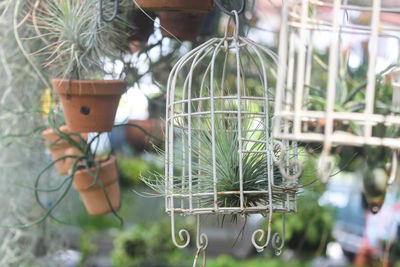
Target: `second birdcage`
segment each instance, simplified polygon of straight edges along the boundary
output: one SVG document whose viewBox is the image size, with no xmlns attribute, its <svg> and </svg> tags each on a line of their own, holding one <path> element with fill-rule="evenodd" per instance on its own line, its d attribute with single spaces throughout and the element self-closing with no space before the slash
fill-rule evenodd
<svg viewBox="0 0 400 267">
<path fill-rule="evenodd" d="M 309 143 L 323 143 L 324 147 L 320 163 L 321 178 L 328 179 L 331 167 L 328 156 L 332 147 L 337 145 L 352 146 L 383 146 L 394 149 L 400 148 L 400 131 L 398 71 L 395 67 L 399 64 L 400 4 L 392 4 L 388 1 L 313 0 L 282 1 L 282 19 L 279 50 L 279 69 L 276 89 L 275 106 L 274 136 L 287 140 L 294 140 Z"/>
</svg>

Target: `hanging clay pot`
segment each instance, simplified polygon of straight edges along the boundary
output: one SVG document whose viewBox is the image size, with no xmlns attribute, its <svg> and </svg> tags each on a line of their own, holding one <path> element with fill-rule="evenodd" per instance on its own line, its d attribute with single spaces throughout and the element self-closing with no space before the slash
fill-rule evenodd
<svg viewBox="0 0 400 267">
<path fill-rule="evenodd" d="M 159 11 L 167 11 L 186 12 L 201 13 L 205 13 L 209 12 L 213 9 L 214 5 L 214 0 L 136 0 L 137 5 L 146 10 Z"/>
<path fill-rule="evenodd" d="M 195 41 L 201 30 L 203 25 L 206 14 L 204 13 L 191 13 L 169 12 L 159 12 L 158 15 L 160 20 L 161 28 L 161 32 L 163 37 L 172 37 L 174 36 L 181 40 Z"/>
<path fill-rule="evenodd" d="M 112 211 L 105 194 L 98 181 L 94 185 L 95 179 L 85 168 L 83 168 L 75 172 L 73 180 L 74 188 L 78 191 L 87 211 L 91 215 L 99 215 L 106 214 Z M 113 209 L 116 210 L 120 208 L 120 189 L 118 179 L 118 174 L 115 156 L 111 156 L 108 160 L 102 159 L 103 161 L 99 160 L 100 165 L 98 173 L 98 179 L 100 180 L 104 187 Z M 90 170 L 95 174 L 98 168 L 94 167 Z"/>
<path fill-rule="evenodd" d="M 67 155 L 76 156 L 81 156 L 82 152 L 77 148 L 66 141 L 68 140 L 63 139 L 54 133 L 53 129 L 47 129 L 42 132 L 42 136 L 46 139 L 46 145 L 50 151 L 52 155 L 52 159 L 55 160 Z M 55 163 L 56 168 L 59 174 L 64 175 L 68 173 L 72 166 L 76 158 L 66 158 L 61 160 L 60 160 Z M 69 137 L 79 144 L 80 140 L 78 136 L 71 134 L 71 132 L 66 125 L 59 127 L 59 131 L 69 135 Z M 82 134 L 81 137 L 87 141 L 87 134 Z"/>
<path fill-rule="evenodd" d="M 128 39 L 130 43 L 130 47 L 131 53 L 133 53 L 139 50 L 144 46 L 146 46 L 149 37 L 154 31 L 154 20 L 157 16 L 152 12 L 148 12 L 147 15 L 137 9 L 133 15 L 132 22 L 132 26 L 130 27 Z M 150 16 L 151 18 L 147 17 Z"/>
<path fill-rule="evenodd" d="M 113 126 L 116 112 L 121 95 L 126 91 L 126 82 L 122 80 L 72 80 L 70 84 L 68 79 L 52 79 L 54 91 L 59 95 L 68 127 L 73 132 L 77 132 L 81 133 L 90 132 L 110 132 Z"/>
<path fill-rule="evenodd" d="M 152 149 L 153 144 L 158 146 L 162 145 L 163 141 L 159 141 L 164 139 L 164 122 L 159 119 L 154 118 L 150 118 L 146 120 L 129 120 L 128 123 L 137 125 L 141 127 L 153 136 L 154 136 L 161 140 L 156 140 L 152 138 L 144 132 L 139 128 L 134 126 L 126 126 L 125 131 L 125 135 L 127 143 L 136 151 L 140 151 Z"/>
</svg>

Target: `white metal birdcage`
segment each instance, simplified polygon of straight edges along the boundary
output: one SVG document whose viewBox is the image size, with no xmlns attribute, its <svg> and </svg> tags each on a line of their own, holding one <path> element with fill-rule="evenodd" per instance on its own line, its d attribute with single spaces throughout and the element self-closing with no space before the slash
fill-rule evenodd
<svg viewBox="0 0 400 267">
<path fill-rule="evenodd" d="M 274 130 L 272 135 L 277 138 L 307 142 L 319 142 L 325 144 L 320 162 L 320 172 L 322 180 L 327 180 L 331 167 L 328 156 L 332 146 L 338 145 L 355 146 L 369 145 L 374 146 L 383 146 L 394 149 L 400 149 L 400 140 L 397 134 L 391 136 L 378 133 L 377 128 L 394 132 L 398 131 L 400 125 L 399 106 L 399 83 L 393 82 L 393 89 L 383 89 L 386 83 L 390 84 L 387 74 L 393 73 L 393 80 L 398 79 L 398 69 L 393 71 L 393 67 L 399 64 L 400 4 L 393 1 L 372 0 L 368 1 L 336 0 L 294 0 L 290 1 L 282 1 L 282 18 L 279 49 L 279 69 L 276 89 Z M 353 90 L 349 90 L 348 84 L 349 73 L 358 68 L 366 82 Z M 365 71 L 357 65 L 357 60 L 366 62 L 367 67 Z"/>
<path fill-rule="evenodd" d="M 197 248 L 204 251 L 207 245 L 207 237 L 200 233 L 200 214 L 217 214 L 238 216 L 259 213 L 269 217 L 267 233 L 260 229 L 253 233 L 252 240 L 257 250 L 262 251 L 270 242 L 278 252 L 282 248 L 284 239 L 278 234 L 271 235 L 271 227 L 272 213 L 287 213 L 296 211 L 297 178 L 302 174 L 296 160 L 296 145 L 271 139 L 271 116 L 273 95 L 269 90 L 270 74 L 272 70 L 277 68 L 277 57 L 273 52 L 246 38 L 238 35 L 239 27 L 237 11 L 233 11 L 235 23 L 232 37 L 228 34 L 231 24 L 229 19 L 224 37 L 211 39 L 184 55 L 173 68 L 170 74 L 167 88 L 165 174 L 166 212 L 171 215 L 172 238 L 175 245 L 182 248 L 188 246 L 190 238 L 187 230 L 179 230 L 179 243 L 175 236 L 175 215 L 196 215 L 198 220 L 197 237 Z"/>
</svg>

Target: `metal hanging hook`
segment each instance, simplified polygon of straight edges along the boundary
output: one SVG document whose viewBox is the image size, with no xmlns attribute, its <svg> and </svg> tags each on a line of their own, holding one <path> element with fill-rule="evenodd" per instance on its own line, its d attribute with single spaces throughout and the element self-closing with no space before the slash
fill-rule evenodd
<svg viewBox="0 0 400 267">
<path fill-rule="evenodd" d="M 114 8 L 113 15 L 111 17 L 107 18 L 104 16 L 103 9 L 103 1 L 105 0 L 99 0 L 99 2 L 100 16 L 102 20 L 109 23 L 113 21 L 117 16 L 118 14 L 119 4 L 119 0 L 114 0 Z"/>
<path fill-rule="evenodd" d="M 222 4 L 220 1 L 221 0 L 214 0 L 215 4 L 225 13 L 228 15 L 232 16 L 236 15 L 231 11 L 227 10 Z M 242 14 L 244 12 L 246 4 L 246 0 L 242 0 L 241 2 L 242 2 L 240 9 L 237 11 L 238 15 Z"/>
</svg>

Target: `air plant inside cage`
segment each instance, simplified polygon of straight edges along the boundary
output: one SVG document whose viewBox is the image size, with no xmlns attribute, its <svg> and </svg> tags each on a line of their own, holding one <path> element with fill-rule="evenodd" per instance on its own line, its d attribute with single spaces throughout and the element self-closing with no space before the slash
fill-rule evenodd
<svg viewBox="0 0 400 267">
<path fill-rule="evenodd" d="M 180 125 L 175 125 L 178 130 L 177 137 L 180 141 L 176 146 L 174 152 L 174 167 L 177 171 L 172 184 L 174 195 L 182 195 L 184 199 L 191 191 L 194 195 L 200 192 L 213 192 L 215 186 L 217 194 L 217 206 L 222 209 L 236 208 L 241 206 L 240 192 L 244 192 L 243 205 L 244 209 L 251 208 L 243 212 L 238 210 L 232 213 L 231 221 L 236 222 L 238 214 L 246 214 L 256 212 L 252 207 L 258 207 L 257 211 L 264 209 L 265 215 L 273 203 L 282 203 L 287 201 L 287 193 L 294 197 L 297 192 L 296 185 L 293 181 L 285 179 L 279 170 L 278 161 L 274 164 L 272 169 L 267 166 L 271 164 L 271 155 L 268 155 L 269 147 L 274 145 L 266 135 L 268 129 L 262 120 L 249 118 L 241 119 L 240 126 L 236 115 L 221 115 L 215 117 L 214 126 L 214 138 L 211 119 L 203 120 L 194 125 L 190 135 L 188 129 Z M 154 173 L 142 176 L 143 181 L 160 195 L 170 190 L 170 184 L 165 182 L 165 175 Z M 199 195 L 194 201 L 198 209 L 212 207 L 215 203 L 214 194 Z M 252 141 L 242 141 L 242 149 L 250 153 L 242 153 L 241 160 L 238 149 L 240 145 L 239 130 L 243 139 Z M 216 178 L 214 182 L 213 158 L 215 160 L 215 170 Z M 240 178 L 240 164 L 242 176 L 242 189 Z M 272 194 L 268 190 L 271 183 Z M 212 142 L 215 146 L 213 156 Z M 188 172 L 191 168 L 191 179 Z M 190 178 L 192 186 L 189 190 Z M 188 141 L 191 137 L 191 147 Z M 187 154 L 191 150 L 193 154 Z M 278 151 L 274 152 L 283 153 Z"/>
</svg>

